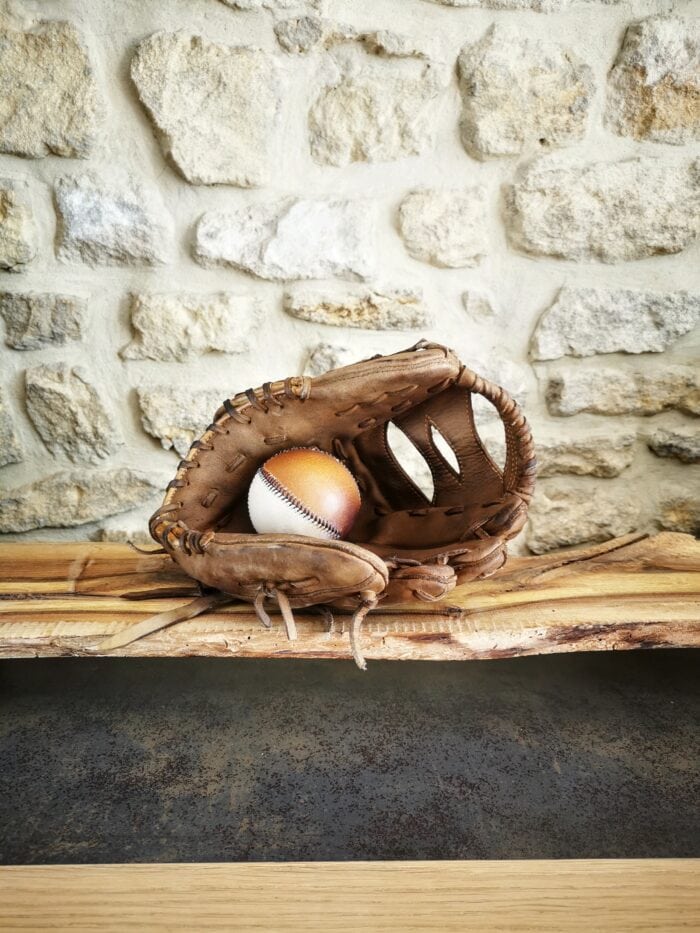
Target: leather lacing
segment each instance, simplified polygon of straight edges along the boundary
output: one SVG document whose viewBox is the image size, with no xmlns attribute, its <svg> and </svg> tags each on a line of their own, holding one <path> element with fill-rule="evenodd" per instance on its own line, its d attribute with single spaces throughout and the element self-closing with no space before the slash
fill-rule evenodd
<svg viewBox="0 0 700 933">
<path fill-rule="evenodd" d="M 517 402 L 501 387 L 485 379 L 462 365 L 457 379 L 456 384 L 485 397 L 497 410 L 504 424 L 506 437 L 506 463 L 503 472 L 504 492 L 515 494 L 526 504 L 531 501 L 535 483 L 537 464 L 533 439 L 528 424 Z"/>
<path fill-rule="evenodd" d="M 245 412 L 251 408 L 267 413 L 272 405 L 278 410 L 283 409 L 284 403 L 281 399 L 304 401 L 310 396 L 311 380 L 307 377 L 287 377 L 275 392 L 270 382 L 265 382 L 260 391 L 262 398 L 251 388 L 231 399 L 223 399 L 222 406 L 225 416 L 237 423 L 250 425 L 253 419 Z M 214 533 L 192 531 L 181 521 L 162 520 L 168 513 L 181 510 L 183 502 L 172 502 L 166 497 L 166 502 L 150 517 L 149 528 L 152 537 L 163 545 L 173 547 L 172 537 L 179 538 L 186 535 L 183 545 L 186 554 L 204 553 Z M 189 484 L 187 472 L 202 466 L 195 454 L 200 451 L 214 451 L 214 444 L 200 438 L 192 442 L 187 456 L 179 461 L 175 478 L 166 485 L 166 492 L 186 488 Z M 224 422 L 216 418 L 205 430 L 204 435 L 228 435 L 230 431 Z M 234 472 L 246 458 L 239 455 L 225 467 L 227 472 Z M 284 441 L 284 435 L 275 435 L 264 439 L 266 443 L 273 445 Z M 209 507 L 217 497 L 208 493 L 201 502 L 204 507 Z"/>
<path fill-rule="evenodd" d="M 232 403 L 230 399 L 225 399 L 223 402 L 223 406 L 229 417 L 239 423 L 242 423 L 247 425 L 251 424 L 252 419 L 246 416 Z"/>
<path fill-rule="evenodd" d="M 375 608 L 378 602 L 378 598 L 374 594 L 367 593 L 359 606 L 353 614 L 350 627 L 350 642 L 352 654 L 356 664 L 363 672 L 367 667 L 366 662 L 362 653 L 360 645 L 360 632 L 362 624 L 367 614 Z"/>
<path fill-rule="evenodd" d="M 393 396 L 402 396 L 413 393 L 420 387 L 416 384 L 410 384 L 401 388 L 393 390 L 387 390 L 369 400 L 365 400 L 355 403 L 347 408 L 334 412 L 335 417 L 343 417 L 347 415 L 363 409 L 368 409 L 380 404 L 385 400 Z M 411 405 L 413 401 L 409 398 L 396 403 L 391 409 L 393 412 L 397 413 L 404 408 Z M 357 426 L 361 428 L 369 426 L 361 422 Z M 376 419 L 370 419 L 376 422 Z"/>
<path fill-rule="evenodd" d="M 235 597 L 229 594 L 218 591 L 213 593 L 207 593 L 182 606 L 152 615 L 137 623 L 130 625 L 124 630 L 102 640 L 97 645 L 92 646 L 92 650 L 102 653 L 124 647 L 148 635 L 177 623 L 197 617 L 206 611 L 233 601 Z"/>
<path fill-rule="evenodd" d="M 287 636 L 290 641 L 297 640 L 297 630 L 293 612 L 287 594 L 283 588 L 270 583 L 261 583 L 253 602 L 253 607 L 260 622 L 267 628 L 271 627 L 271 619 L 265 608 L 265 600 L 269 599 L 276 602 L 284 622 Z M 372 592 L 366 591 L 360 595 L 360 602 L 352 616 L 349 635 L 352 654 L 356 664 L 362 670 L 366 670 L 367 665 L 360 644 L 360 635 L 362 623 L 369 612 L 376 607 L 379 600 Z M 316 607 L 322 612 L 329 626 L 329 634 L 333 631 L 334 623 L 333 614 L 327 606 Z"/>
<path fill-rule="evenodd" d="M 271 628 L 271 620 L 264 607 L 265 599 L 272 599 L 276 601 L 284 622 L 288 639 L 292 641 L 297 639 L 297 631 L 294 617 L 288 597 L 282 588 L 277 587 L 270 583 L 262 583 L 253 602 L 254 609 L 258 618 L 265 627 Z"/>
<path fill-rule="evenodd" d="M 152 615 L 120 632 L 101 640 L 98 644 L 87 648 L 101 653 L 120 649 L 146 636 L 178 623 L 192 619 L 207 611 L 237 600 L 237 596 L 220 591 L 204 593 L 183 606 Z M 273 600 L 277 604 L 284 623 L 287 637 L 291 641 L 296 641 L 298 636 L 295 619 L 288 596 L 282 587 L 267 582 L 261 583 L 253 602 L 253 608 L 260 622 L 267 628 L 271 628 L 272 621 L 265 607 L 265 600 Z M 366 616 L 377 604 L 379 600 L 372 592 L 359 593 L 360 602 L 352 616 L 349 635 L 352 655 L 358 667 L 364 671 L 367 666 L 360 644 L 361 625 Z M 334 629 L 334 617 L 328 606 L 309 607 L 323 614 L 330 635 Z M 160 553 L 155 551 L 142 553 Z"/>
</svg>

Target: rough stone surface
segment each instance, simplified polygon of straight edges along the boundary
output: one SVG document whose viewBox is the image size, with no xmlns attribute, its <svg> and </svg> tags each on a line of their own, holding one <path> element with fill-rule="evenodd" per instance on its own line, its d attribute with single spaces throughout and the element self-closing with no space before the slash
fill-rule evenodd
<svg viewBox="0 0 700 933">
<path fill-rule="evenodd" d="M 565 287 L 561 289 L 555 301 L 540 319 L 533 335 L 531 351 L 534 360 L 554 359 L 566 355 L 581 357 L 602 353 L 622 352 L 629 353 L 661 352 L 694 327 L 700 318 L 700 295 L 690 295 L 685 292 L 660 293 L 618 289 Z"/>
<path fill-rule="evenodd" d="M 422 0 L 381 0 L 374 4 L 293 0 L 167 0 L 161 3 L 0 0 L 0 102 L 0 176 L 11 180 L 12 216 L 0 209 L 0 266 L 17 270 L 0 284 L 0 358 L 5 349 L 5 415 L 0 414 L 0 448 L 8 454 L 8 412 L 24 458 L 0 471 L 0 487 L 10 488 L 64 469 L 84 471 L 136 466 L 149 476 L 187 450 L 227 394 L 293 373 L 317 374 L 375 354 L 397 351 L 423 337 L 453 346 L 465 364 L 513 393 L 533 427 L 544 490 L 552 480 L 590 494 L 617 489 L 639 500 L 645 532 L 659 519 L 662 496 L 686 500 L 699 462 L 692 415 L 700 412 L 700 389 L 693 369 L 700 295 L 700 136 L 696 135 L 697 15 L 675 4 L 675 16 L 650 16 L 674 8 L 672 0 Z M 91 386 L 127 443 L 108 457 L 72 462 L 61 444 L 70 413 L 58 419 L 53 456 L 26 413 L 24 369 L 61 363 L 86 366 Z M 137 508 L 113 520 L 43 533 L 43 537 L 127 536 L 148 513 Z M 419 214 L 418 260 L 404 246 L 398 220 L 402 198 L 427 190 L 438 194 Z M 488 401 L 474 398 L 476 424 L 499 462 L 505 454 L 501 421 Z M 409 447 L 403 457 L 421 485 L 431 483 L 426 464 Z M 65 174 L 72 199 L 67 223 L 54 185 Z M 453 192 L 482 201 L 465 222 Z M 23 158 L 2 150 L 12 136 Z M 320 121 L 313 155 L 311 119 Z M 66 37 L 60 60 L 53 39 Z M 172 473 L 158 480 L 157 500 Z M 597 87 L 589 104 L 591 71 Z"/>
<path fill-rule="evenodd" d="M 526 536 L 527 547 L 534 553 L 539 554 L 558 548 L 590 542 L 600 542 L 631 532 L 637 528 L 640 520 L 640 498 L 627 488 L 608 489 L 600 485 L 583 484 L 579 487 L 570 485 L 561 480 L 538 485 L 530 510 Z"/>
<path fill-rule="evenodd" d="M 131 295 L 131 319 L 134 335 L 133 341 L 120 352 L 124 359 L 147 359 L 167 361 L 184 361 L 209 352 L 238 353 L 247 351 L 250 347 L 248 339 L 256 318 L 257 303 L 254 298 L 223 292 L 210 294 L 188 293 L 140 293 Z"/>
<path fill-rule="evenodd" d="M 389 161 L 426 152 L 433 146 L 436 102 L 446 83 L 446 75 L 441 66 L 425 57 L 425 53 L 404 37 L 382 32 L 356 35 L 357 40 L 331 49 L 322 74 L 330 76 L 309 111 L 310 148 L 313 157 L 318 163 L 342 166 L 354 162 L 376 162 Z"/>
<path fill-rule="evenodd" d="M 505 10 L 547 12 L 557 12 L 566 8 L 571 0 L 431 0 L 431 2 L 446 6 L 466 8 L 481 8 L 493 10 Z M 616 0 L 604 0 L 604 2 L 616 2 Z"/>
<path fill-rule="evenodd" d="M 357 360 L 357 352 L 348 347 L 336 345 L 325 342 L 321 342 L 314 347 L 310 349 L 303 367 L 303 374 L 311 376 L 317 376 L 329 371 L 349 364 Z"/>
<path fill-rule="evenodd" d="M 142 421 L 145 431 L 154 437 L 158 438 L 165 449 L 173 448 L 182 458 L 186 454 L 193 440 L 200 436 L 211 422 L 216 411 L 220 406 L 224 398 L 228 397 L 226 389 L 196 390 L 186 386 L 176 387 L 162 385 L 138 388 L 138 397 L 142 415 Z"/>
<path fill-rule="evenodd" d="M 609 77 L 606 121 L 615 132 L 641 140 L 674 144 L 684 144 L 700 139 L 700 20 L 669 16 L 654 16 L 630 26 L 627 30 L 621 51 Z"/>
<path fill-rule="evenodd" d="M 474 289 L 463 292 L 462 301 L 464 309 L 470 317 L 476 320 L 492 321 L 497 315 L 494 298 L 491 295 Z"/>
<path fill-rule="evenodd" d="M 420 291 L 405 289 L 369 289 L 357 287 L 327 289 L 300 288 L 285 295 L 284 308 L 291 315 L 309 322 L 374 330 L 406 330 L 430 326 L 431 321 Z"/>
<path fill-rule="evenodd" d="M 387 428 L 386 439 L 388 448 L 396 461 L 414 484 L 422 491 L 428 501 L 432 500 L 434 493 L 434 480 L 428 463 L 422 454 L 415 446 L 406 434 L 391 421 Z"/>
<path fill-rule="evenodd" d="M 0 386 L 0 467 L 12 463 L 22 462 L 24 458 L 24 450 L 17 434 L 13 420 L 7 405 L 6 393 Z"/>
<path fill-rule="evenodd" d="M 143 104 L 157 128 L 163 150 L 188 181 L 197 184 L 231 184 L 243 186 L 261 185 L 267 181 L 275 140 L 275 126 L 280 97 L 280 83 L 272 57 L 261 50 L 226 46 L 205 41 L 201 36 L 158 32 L 139 44 L 131 65 L 131 75 Z"/>
<path fill-rule="evenodd" d="M 673 365 L 650 367 L 642 371 L 617 368 L 592 369 L 585 367 L 558 370 L 549 375 L 546 388 L 546 401 L 551 414 L 568 416 L 583 412 L 609 415 L 630 414 L 649 415 L 673 408 L 691 414 L 700 414 L 700 374 L 696 367 Z"/>
<path fill-rule="evenodd" d="M 101 103 L 92 66 L 80 35 L 71 23 L 46 21 L 26 32 L 0 28 L 0 152 L 36 158 L 49 154 L 71 157 L 87 157 L 92 149 L 97 132 L 101 109 Z"/>
<path fill-rule="evenodd" d="M 123 441 L 100 395 L 92 383 L 87 372 L 82 366 L 70 367 L 65 363 L 40 365 L 26 371 L 26 405 L 29 416 L 48 449 L 54 454 L 62 451 L 73 461 L 95 462 L 110 455 Z"/>
<path fill-rule="evenodd" d="M 286 51 L 291 53 L 302 54 L 309 51 L 321 42 L 324 32 L 324 22 L 319 16 L 309 15 L 303 15 L 277 22 L 274 27 L 275 34 L 279 44 Z"/>
<path fill-rule="evenodd" d="M 291 9 L 311 12 L 322 11 L 325 0 L 222 0 L 222 2 L 231 7 L 238 10 L 254 11 L 263 9 L 275 12 L 282 11 L 286 11 Z"/>
<path fill-rule="evenodd" d="M 458 66 L 463 106 L 460 126 L 463 144 L 469 153 L 478 158 L 515 155 L 535 145 L 552 148 L 573 144 L 583 138 L 594 89 L 592 70 L 571 51 L 556 44 L 525 36 L 518 25 L 493 24 L 480 42 L 465 47 L 459 57 Z"/>
<path fill-rule="evenodd" d="M 525 168 L 517 182 L 506 189 L 508 235 L 512 246 L 527 253 L 581 261 L 601 260 L 610 263 L 640 259 L 661 254 L 677 253 L 689 246 L 700 232 L 700 160 L 691 163 L 642 158 L 610 163 L 601 162 L 580 166 L 564 165 L 554 156 L 540 159 Z"/>
<path fill-rule="evenodd" d="M 577 2 L 577 0 L 427 0 L 434 3 L 452 7 L 485 9 L 497 11 L 529 11 L 547 13 L 564 11 L 571 5 Z M 599 5 L 614 5 L 623 1 L 622 0 L 586 0 Z"/>
<path fill-rule="evenodd" d="M 28 186 L 26 182 L 16 179 L 0 178 L 0 270 L 18 271 L 35 257 L 37 251 L 36 232 L 33 215 L 28 196 Z"/>
<path fill-rule="evenodd" d="M 636 434 L 617 431 L 598 432 L 574 436 L 564 435 L 558 438 L 549 437 L 532 424 L 538 463 L 537 478 L 545 478 L 559 474 L 588 475 L 604 478 L 616 477 L 634 461 Z M 487 434 L 489 451 L 499 464 L 505 462 L 505 439 L 501 436 L 496 440 Z"/>
<path fill-rule="evenodd" d="M 32 350 L 51 345 L 63 345 L 71 341 L 79 340 L 84 336 L 87 320 L 87 302 L 81 297 L 49 293 L 17 292 L 2 292 L 0 296 L 0 314 L 5 322 L 5 338 L 7 345 L 18 350 Z"/>
<path fill-rule="evenodd" d="M 365 200 L 341 200 L 329 201 L 286 200 L 269 203 L 258 203 L 229 212 L 213 211 L 203 214 L 196 228 L 194 252 L 196 259 L 205 266 L 218 264 L 232 266 L 265 279 L 286 280 L 330 277 L 367 278 L 372 276 L 376 267 L 375 222 L 376 210 L 373 203 Z"/>
<path fill-rule="evenodd" d="M 129 510 L 151 500 L 163 492 L 160 479 L 125 468 L 99 471 L 71 471 L 61 472 L 7 492 L 0 500 L 0 533 L 16 533 L 44 527 L 72 527 L 99 520 L 108 516 Z"/>
<path fill-rule="evenodd" d="M 143 530 L 146 523 L 142 521 L 138 527 L 125 526 L 119 523 L 98 529 L 94 537 L 94 540 L 105 542 L 124 543 L 131 543 L 140 547 L 147 546 L 153 546 L 154 542 L 147 529 Z"/>
<path fill-rule="evenodd" d="M 673 495 L 663 498 L 660 503 L 657 521 L 662 529 L 691 534 L 696 536 L 700 535 L 700 496 L 697 491 L 700 487 L 700 476 L 696 476 L 694 487 L 683 490 L 675 490 Z"/>
<path fill-rule="evenodd" d="M 559 440 L 536 438 L 537 453 L 539 466 L 538 475 L 543 478 L 557 474 L 589 475 L 608 478 L 617 476 L 633 462 L 635 450 L 635 434 L 615 432 L 576 438 L 564 438 Z"/>
<path fill-rule="evenodd" d="M 695 425 L 685 428 L 678 427 L 672 428 L 657 428 L 648 433 L 645 439 L 648 446 L 657 456 L 675 458 L 685 463 L 700 463 L 700 426 Z"/>
<path fill-rule="evenodd" d="M 149 188 L 148 190 L 130 176 L 118 181 L 100 179 L 93 171 L 79 176 L 63 176 L 56 181 L 55 192 L 56 204 L 59 216 L 59 258 L 65 261 L 112 265 L 140 264 L 153 265 L 166 262 L 171 257 L 173 233 L 172 219 L 167 214 L 159 197 Z"/>
<path fill-rule="evenodd" d="M 485 195 L 483 187 L 464 189 L 427 189 L 412 191 L 402 201 L 399 211 L 399 222 L 400 232 L 408 253 L 414 258 L 437 266 L 450 268 L 471 267 L 477 265 L 488 250 L 488 245 L 485 230 Z"/>
</svg>

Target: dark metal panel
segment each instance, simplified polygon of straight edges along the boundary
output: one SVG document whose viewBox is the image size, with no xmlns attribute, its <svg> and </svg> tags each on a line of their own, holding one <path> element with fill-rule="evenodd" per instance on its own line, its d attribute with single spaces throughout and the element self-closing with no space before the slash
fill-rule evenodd
<svg viewBox="0 0 700 933">
<path fill-rule="evenodd" d="M 205 659 L 4 661 L 0 666 L 0 861 L 4 863 L 341 859 L 700 856 L 698 725 L 700 721 L 699 655 L 688 650 L 557 656 L 468 663 L 372 663 L 364 675 L 349 662 L 267 662 Z"/>
</svg>

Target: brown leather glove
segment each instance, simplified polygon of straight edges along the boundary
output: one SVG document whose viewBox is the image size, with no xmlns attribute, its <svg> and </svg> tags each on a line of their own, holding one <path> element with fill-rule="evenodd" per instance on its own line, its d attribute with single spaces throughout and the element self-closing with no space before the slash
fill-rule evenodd
<svg viewBox="0 0 700 933">
<path fill-rule="evenodd" d="M 506 561 L 506 542 L 524 526 L 537 468 L 531 434 L 522 412 L 506 391 L 473 373 L 447 348 L 421 341 L 409 350 L 356 363 L 314 378 L 294 377 L 245 392 L 225 401 L 200 439 L 194 442 L 167 488 L 164 502 L 150 520 L 151 535 L 189 575 L 217 592 L 183 608 L 182 619 L 231 597 L 253 602 L 262 623 L 270 625 L 265 605 L 276 600 L 291 638 L 296 637 L 292 608 L 314 606 L 354 609 L 349 639 L 357 666 L 366 667 L 358 644 L 361 619 L 381 600 L 382 604 L 441 599 L 458 583 L 490 575 Z M 352 472 L 362 493 L 362 508 L 347 540 L 322 540 L 304 536 L 254 533 L 247 512 L 247 490 L 259 466 L 276 452 L 294 446 L 316 447 L 336 455 Z M 430 502 L 399 465 L 387 443 L 387 424 L 393 421 L 410 438 L 429 464 L 435 488 Z M 503 472 L 492 460 L 477 434 L 472 409 L 472 393 L 484 395 L 498 410 L 505 428 L 507 455 Z M 100 644 L 103 650 L 119 647 L 178 619 L 178 610 L 137 624 Z M 433 424 L 451 446 L 459 464 L 458 473 L 443 456 L 433 439 Z"/>
</svg>

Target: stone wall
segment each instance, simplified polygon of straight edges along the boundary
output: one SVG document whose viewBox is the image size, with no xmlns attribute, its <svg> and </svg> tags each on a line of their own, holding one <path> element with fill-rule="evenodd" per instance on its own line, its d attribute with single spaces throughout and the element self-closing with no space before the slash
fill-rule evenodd
<svg viewBox="0 0 700 933">
<path fill-rule="evenodd" d="M 0 530 L 12 538 L 138 538 L 178 460 L 224 396 L 261 382 L 410 346 L 420 335 L 452 345 L 469 365 L 506 386 L 524 405 L 538 441 L 542 475 L 529 527 L 520 544 L 537 552 L 641 529 L 698 530 L 698 328 L 700 302 L 700 1 L 692 0 L 250 0 L 0 0 L 0 328 L 5 329 L 0 386 Z M 497 424 L 483 407 L 479 416 L 496 457 L 503 451 Z"/>
</svg>

